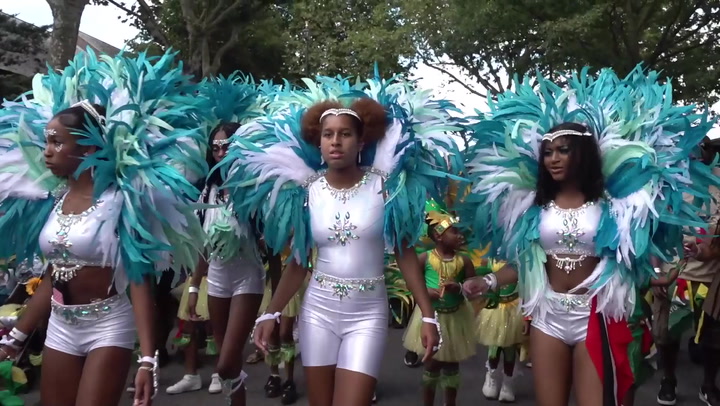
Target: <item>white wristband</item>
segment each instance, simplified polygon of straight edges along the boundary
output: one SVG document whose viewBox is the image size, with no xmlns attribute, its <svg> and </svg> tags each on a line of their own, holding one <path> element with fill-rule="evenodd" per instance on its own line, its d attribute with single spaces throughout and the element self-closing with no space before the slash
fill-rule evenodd
<svg viewBox="0 0 720 406">
<path fill-rule="evenodd" d="M 195 293 L 199 293 L 199 288 L 195 286 L 189 286 L 188 289 L 188 291 L 190 294 Z"/>
<path fill-rule="evenodd" d="M 493 274 L 488 274 L 483 277 L 483 280 L 487 283 L 489 290 L 494 290 L 497 286 L 497 277 Z"/>
<path fill-rule="evenodd" d="M 438 345 L 432 348 L 433 351 L 437 352 L 442 346 L 443 341 L 441 328 L 440 324 L 437 319 L 437 311 L 434 318 L 426 317 L 422 317 L 422 322 L 432 324 L 434 324 L 436 327 L 439 339 Z"/>
<path fill-rule="evenodd" d="M 437 319 L 436 318 L 422 317 L 422 322 L 437 325 L 435 326 L 439 326 L 439 323 Z"/>
<path fill-rule="evenodd" d="M 13 328 L 9 334 L 9 336 L 13 338 L 18 341 L 23 342 L 27 340 L 28 336 L 28 335 L 22 332 L 16 328 Z"/>
<path fill-rule="evenodd" d="M 278 323 L 280 323 L 281 312 L 276 312 L 276 313 L 270 314 L 271 313 L 266 313 L 257 318 L 255 323 L 256 325 L 262 322 L 269 320 L 274 320 Z"/>
<path fill-rule="evenodd" d="M 155 365 L 156 363 L 157 362 L 155 357 L 144 356 L 140 358 L 139 358 L 138 362 L 139 364 L 144 363 L 149 363 Z"/>
<path fill-rule="evenodd" d="M 654 267 L 653 269 L 656 275 L 657 274 L 662 274 L 662 269 L 659 267 Z"/>
</svg>

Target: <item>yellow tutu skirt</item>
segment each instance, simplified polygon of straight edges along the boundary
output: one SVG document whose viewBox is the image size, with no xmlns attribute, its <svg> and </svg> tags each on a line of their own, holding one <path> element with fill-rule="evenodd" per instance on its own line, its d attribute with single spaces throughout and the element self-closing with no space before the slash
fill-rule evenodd
<svg viewBox="0 0 720 406">
<path fill-rule="evenodd" d="M 439 351 L 432 358 L 441 362 L 460 362 L 471 357 L 476 354 L 476 342 L 473 327 L 473 311 L 471 305 L 464 301 L 454 313 L 438 313 L 438 321 L 440 325 L 443 342 Z M 421 338 L 422 314 L 417 306 L 410 319 L 403 338 L 403 343 L 405 348 L 422 356 L 425 352 L 425 348 L 423 348 Z"/>
<path fill-rule="evenodd" d="M 307 281 L 295 295 L 294 295 L 290 301 L 282 311 L 282 317 L 294 318 L 299 315 L 303 296 L 307 286 Z M 269 279 L 266 283 L 264 294 L 259 312 L 259 314 L 263 314 L 269 305 L 272 295 L 272 289 Z"/>
<path fill-rule="evenodd" d="M 207 280 L 204 276 L 199 287 L 198 302 L 196 308 L 197 315 L 203 320 L 209 320 L 208 301 L 208 295 Z M 189 277 L 183 286 L 182 295 L 180 299 L 180 303 L 178 311 L 178 318 L 182 320 L 189 321 L 190 317 L 187 310 L 187 306 L 189 295 L 188 289 L 191 281 Z"/>
<path fill-rule="evenodd" d="M 520 299 L 507 303 L 500 303 L 497 308 L 491 309 L 482 309 L 478 314 L 476 321 L 476 335 L 480 344 L 485 346 L 506 347 L 522 344 L 526 338 L 523 334 L 524 320 L 522 313 L 520 311 Z"/>
</svg>

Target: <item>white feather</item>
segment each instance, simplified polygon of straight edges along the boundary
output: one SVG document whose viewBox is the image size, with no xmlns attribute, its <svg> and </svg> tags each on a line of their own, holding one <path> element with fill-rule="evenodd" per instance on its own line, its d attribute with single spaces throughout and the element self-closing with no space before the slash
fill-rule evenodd
<svg viewBox="0 0 720 406">
<path fill-rule="evenodd" d="M 396 148 L 401 139 L 402 133 L 402 125 L 398 120 L 394 120 L 392 124 L 387 131 L 385 135 L 377 144 L 373 167 L 388 174 L 392 172 L 400 160 L 401 154 L 395 154 Z"/>
</svg>

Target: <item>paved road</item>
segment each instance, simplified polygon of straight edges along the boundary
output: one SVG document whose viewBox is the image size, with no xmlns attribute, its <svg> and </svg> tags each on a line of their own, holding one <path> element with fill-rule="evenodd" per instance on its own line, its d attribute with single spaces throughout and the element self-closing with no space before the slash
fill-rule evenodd
<svg viewBox="0 0 720 406">
<path fill-rule="evenodd" d="M 406 368 L 402 362 L 404 351 L 401 344 L 402 330 L 391 330 L 388 340 L 388 347 L 378 389 L 379 405 L 400 406 L 421 405 L 419 386 L 422 370 Z M 155 405 L 189 406 L 212 405 L 224 405 L 223 395 L 209 395 L 205 389 L 197 392 L 169 396 L 164 393 L 165 388 L 182 377 L 183 371 L 179 362 L 173 362 L 161 371 L 160 381 L 161 392 L 156 399 Z M 462 386 L 459 393 L 458 404 L 471 406 L 499 404 L 483 399 L 480 391 L 485 372 L 485 354 L 483 353 L 462 364 Z M 679 362 L 679 405 L 701 405 L 697 395 L 698 386 L 702 378 L 702 367 L 690 363 L 687 352 L 682 352 Z M 257 406 L 280 406 L 280 399 L 265 399 L 262 388 L 267 376 L 267 370 L 264 364 L 247 366 L 247 371 L 250 375 L 248 386 L 248 405 Z M 532 386 L 532 370 L 523 368 L 522 373 L 516 380 L 517 405 L 522 406 L 534 405 Z M 636 402 L 637 406 L 650 406 L 656 404 L 655 399 L 660 374 L 656 373 L 652 381 L 640 388 Z M 212 359 L 208 359 L 201 371 L 207 385 L 212 369 Z M 25 396 L 27 406 L 34 406 L 38 404 L 39 395 L 36 391 Z M 297 376 L 298 387 L 301 392 L 305 381 L 302 372 L 298 367 Z M 303 397 L 295 404 L 299 406 L 308 406 L 307 400 Z M 130 399 L 123 405 L 131 405 Z M 247 354 L 251 351 L 248 345 Z"/>
</svg>

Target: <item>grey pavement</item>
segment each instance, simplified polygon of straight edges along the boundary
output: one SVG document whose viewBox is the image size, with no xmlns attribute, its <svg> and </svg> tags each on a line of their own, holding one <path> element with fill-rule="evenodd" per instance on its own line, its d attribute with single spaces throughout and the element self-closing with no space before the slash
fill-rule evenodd
<svg viewBox="0 0 720 406">
<path fill-rule="evenodd" d="M 399 406 L 421 405 L 420 386 L 422 368 L 410 369 L 403 364 L 402 330 L 391 329 L 388 339 L 388 345 L 378 386 L 378 405 Z M 205 358 L 201 371 L 205 387 L 200 391 L 175 395 L 165 395 L 165 388 L 177 381 L 183 376 L 183 368 L 180 360 L 176 360 L 161 370 L 160 377 L 161 392 L 155 400 L 154 405 L 190 406 L 211 405 L 225 405 L 223 395 L 209 395 L 207 389 L 212 371 L 213 358 Z M 477 347 L 481 354 L 461 364 L 462 384 L 458 397 L 458 406 L 499 405 L 498 402 L 485 400 L 480 391 L 484 380 L 486 355 L 482 347 Z M 698 395 L 698 387 L 702 379 L 702 367 L 690 362 L 684 345 L 680 356 L 678 368 L 678 405 L 701 405 Z M 250 376 L 247 382 L 248 392 L 248 406 L 281 406 L 280 399 L 265 399 L 263 388 L 268 372 L 265 363 L 245 366 L 246 371 Z M 517 406 L 527 406 L 534 405 L 532 382 L 532 369 L 522 367 L 520 376 L 515 379 Z M 636 399 L 636 406 L 645 406 L 656 405 L 656 392 L 659 386 L 660 374 L 656 372 L 654 377 L 639 389 Z M 301 368 L 297 365 L 296 380 L 301 397 L 296 406 L 308 406 L 307 399 L 303 396 L 304 378 Z M 39 393 L 34 391 L 24 396 L 27 406 L 39 405 Z M 130 395 L 122 405 L 131 405 Z M 247 356 L 253 349 L 248 345 L 245 350 Z M 442 400 L 438 398 L 435 405 L 442 405 Z"/>
</svg>

